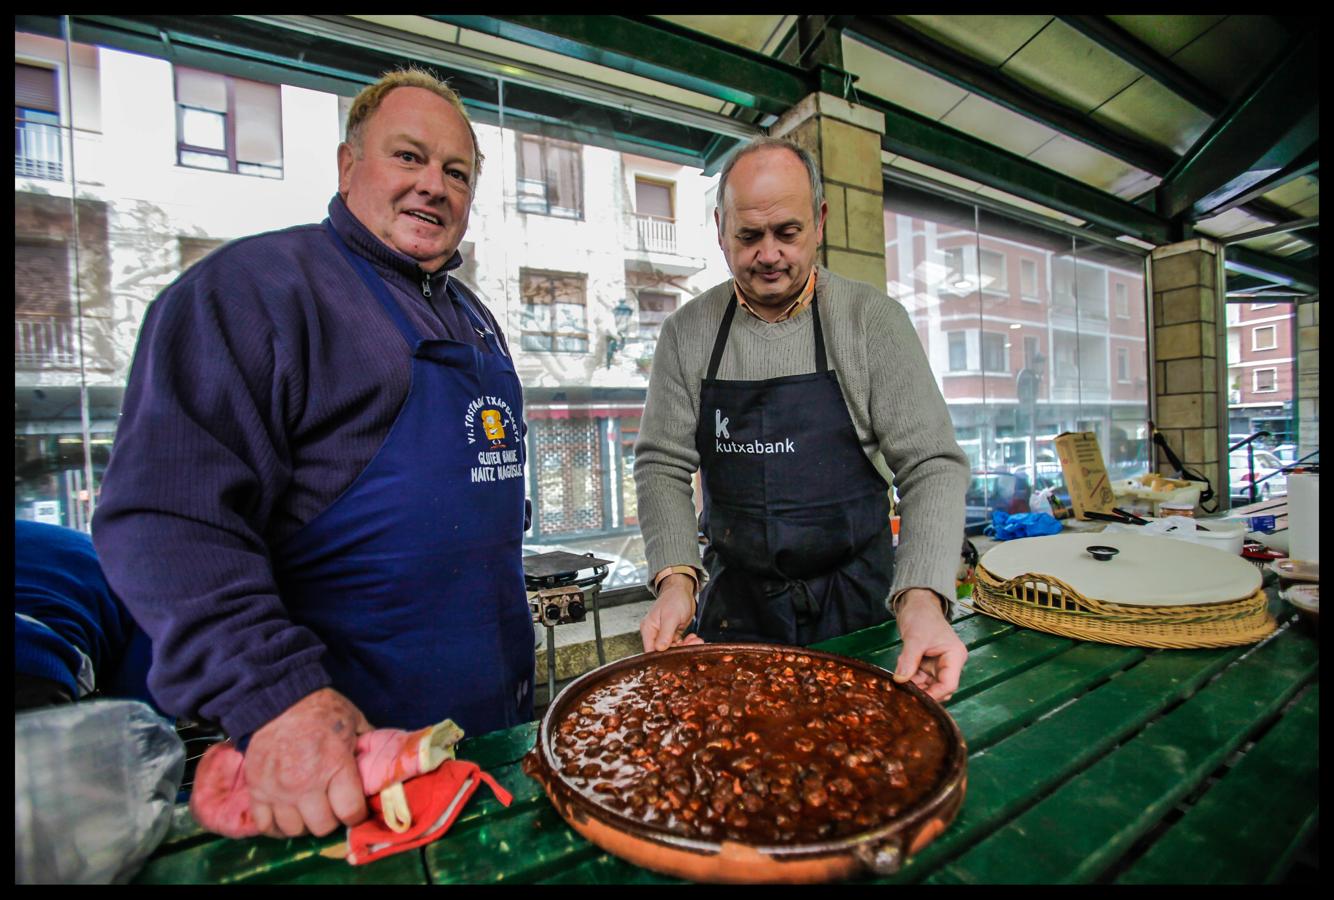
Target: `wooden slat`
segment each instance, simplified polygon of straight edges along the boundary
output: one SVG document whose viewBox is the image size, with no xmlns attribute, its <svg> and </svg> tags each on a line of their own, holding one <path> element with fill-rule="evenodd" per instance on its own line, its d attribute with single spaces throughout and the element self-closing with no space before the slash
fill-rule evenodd
<svg viewBox="0 0 1334 900">
<path fill-rule="evenodd" d="M 1197 803 L 1116 880 L 1121 884 L 1172 883 L 1249 884 L 1270 883 L 1283 876 L 1293 854 L 1304 843 L 1319 815 L 1319 765 L 1318 752 L 1319 684 L 1309 687 L 1273 729 L 1261 738 Z"/>
<path fill-rule="evenodd" d="M 1188 695 L 1244 653 L 1246 647 L 1198 651 L 1154 651 L 1144 662 L 1057 712 L 987 749 L 975 749 L 969 759 L 967 798 L 957 818 L 942 836 L 908 861 L 900 873 L 888 881 L 896 883 L 917 881 L 958 855 L 1028 806 L 1036 798 L 1079 772 L 1126 737 L 1134 733 L 1174 701 Z"/>
<path fill-rule="evenodd" d="M 1056 655 L 1033 668 L 1018 673 L 989 689 L 952 703 L 948 709 L 962 731 L 971 753 L 975 754 L 1027 726 L 1064 703 L 1085 693 L 1099 683 L 1144 659 L 1148 650 L 1101 644 L 1081 644 Z"/>
<path fill-rule="evenodd" d="M 1275 715 L 1318 667 L 1318 647 L 1305 636 L 1287 629 L 1248 654 L 1194 696 L 964 854 L 927 880 L 940 883 L 1061 883 L 1093 881 L 1200 783 L 1265 720 Z"/>
<path fill-rule="evenodd" d="M 154 857 L 134 879 L 135 884 L 187 884 L 202 883 L 283 884 L 428 884 L 420 852 L 406 852 L 363 866 L 351 866 L 344 861 L 318 856 L 319 850 L 344 840 L 345 832 L 341 829 L 324 838 L 230 840 L 221 838 L 174 853 Z"/>
<path fill-rule="evenodd" d="M 488 819 L 478 827 L 426 846 L 424 852 L 426 866 L 434 883 L 527 883 L 550 875 L 600 854 L 600 850 L 568 827 L 549 803 L 541 803 L 512 816 Z"/>
</svg>

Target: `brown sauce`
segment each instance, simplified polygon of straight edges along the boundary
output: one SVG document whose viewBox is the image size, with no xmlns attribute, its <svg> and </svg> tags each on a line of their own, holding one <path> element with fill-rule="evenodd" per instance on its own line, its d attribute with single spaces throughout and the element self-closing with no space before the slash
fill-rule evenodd
<svg viewBox="0 0 1334 900">
<path fill-rule="evenodd" d="M 600 806 L 678 835 L 713 841 L 726 839 L 757 845 L 799 844 L 838 839 L 883 825 L 930 792 L 942 777 L 948 749 L 940 724 L 919 700 L 884 677 L 795 651 L 739 651 L 707 656 L 677 655 L 651 661 L 594 689 L 570 708 L 552 733 L 556 764 L 567 783 Z"/>
</svg>

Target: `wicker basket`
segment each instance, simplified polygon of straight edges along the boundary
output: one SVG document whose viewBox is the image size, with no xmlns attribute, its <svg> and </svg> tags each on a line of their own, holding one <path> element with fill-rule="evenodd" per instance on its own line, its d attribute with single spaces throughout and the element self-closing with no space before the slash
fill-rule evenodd
<svg viewBox="0 0 1334 900">
<path fill-rule="evenodd" d="M 1001 580 L 981 565 L 977 567 L 972 606 L 978 611 L 1020 626 L 1077 639 L 1123 645 L 1173 649 L 1221 647 L 1253 643 L 1274 632 L 1278 623 L 1269 615 L 1267 598 L 1261 588 L 1243 599 L 1209 604 L 1162 606 L 1117 604 L 1086 597 L 1058 578 L 1034 573 Z"/>
</svg>

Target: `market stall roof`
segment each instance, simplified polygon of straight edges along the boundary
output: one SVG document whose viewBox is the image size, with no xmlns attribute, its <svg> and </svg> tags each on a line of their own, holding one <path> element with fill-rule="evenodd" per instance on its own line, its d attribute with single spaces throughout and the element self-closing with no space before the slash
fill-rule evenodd
<svg viewBox="0 0 1334 900">
<path fill-rule="evenodd" d="M 16 16 L 16 28 L 110 46 L 269 81 L 285 81 L 346 94 L 408 60 L 431 65 L 452 80 L 479 119 L 520 118 L 526 129 L 699 166 L 715 173 L 730 150 L 813 90 L 834 93 L 884 114 L 883 162 L 887 178 L 938 185 L 1142 247 L 1202 235 L 1225 242 L 1230 292 L 1318 295 L 1318 17 L 1247 15 L 1030 15 L 897 16 L 693 15 L 646 16 L 498 15 Z"/>
</svg>

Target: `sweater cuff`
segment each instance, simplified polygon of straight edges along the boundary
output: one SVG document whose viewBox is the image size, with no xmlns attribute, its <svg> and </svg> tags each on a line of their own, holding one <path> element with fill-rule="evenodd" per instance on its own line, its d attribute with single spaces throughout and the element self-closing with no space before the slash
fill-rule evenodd
<svg viewBox="0 0 1334 900">
<path fill-rule="evenodd" d="M 227 734 L 241 744 L 247 744 L 251 735 L 266 724 L 279 716 L 298 701 L 317 690 L 331 686 L 332 680 L 320 664 L 314 663 L 282 674 L 277 683 L 260 689 L 240 702 L 228 713 L 221 717 L 221 725 Z"/>
<path fill-rule="evenodd" d="M 938 590 L 925 586 L 909 586 L 900 589 L 891 594 L 887 606 L 892 615 L 897 619 L 898 613 L 897 604 L 909 590 L 922 589 L 933 593 L 942 605 L 942 612 L 946 621 L 951 621 L 952 603 Z"/>
</svg>

